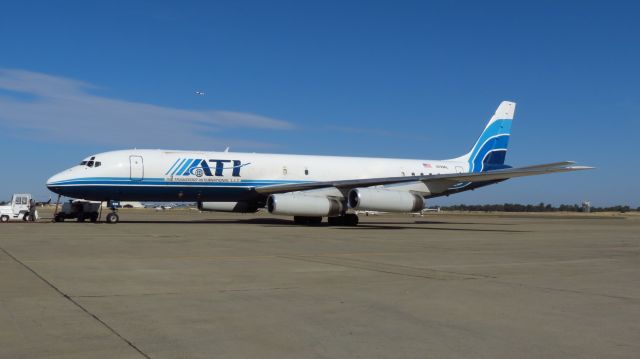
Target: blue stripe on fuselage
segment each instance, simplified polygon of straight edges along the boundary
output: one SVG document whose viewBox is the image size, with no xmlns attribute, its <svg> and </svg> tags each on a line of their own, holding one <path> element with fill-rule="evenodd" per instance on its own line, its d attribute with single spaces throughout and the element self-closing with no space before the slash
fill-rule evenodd
<svg viewBox="0 0 640 359">
<path fill-rule="evenodd" d="M 177 159 L 176 160 L 170 168 L 165 174 L 166 175 L 168 175 L 170 171 L 171 172 L 173 170 L 176 165 L 180 160 L 179 158 Z"/>
<path fill-rule="evenodd" d="M 171 174 L 172 176 L 176 174 L 176 173 L 184 163 L 188 159 L 182 159 L 181 161 L 175 168 L 172 172 Z"/>
<path fill-rule="evenodd" d="M 89 200 L 107 200 L 116 198 L 120 200 L 157 201 L 231 201 L 256 200 L 264 196 L 257 193 L 254 188 L 278 184 L 304 183 L 310 181 L 272 180 L 243 180 L 236 182 L 208 182 L 186 181 L 166 181 L 162 178 L 147 178 L 142 181 L 132 181 L 128 178 L 116 177 L 96 177 L 94 178 L 76 178 L 47 184 L 48 188 L 56 193 L 73 198 L 83 198 Z"/>
<path fill-rule="evenodd" d="M 51 189 L 55 192 L 71 198 L 82 198 L 87 200 L 104 201 L 114 199 L 122 200 L 145 201 L 186 201 L 190 202 L 201 201 L 255 201 L 263 197 L 250 187 L 198 187 L 188 186 L 176 187 L 172 186 L 168 187 L 160 186 L 125 186 L 103 185 L 83 185 L 79 186 L 71 186 L 55 187 Z"/>
<path fill-rule="evenodd" d="M 184 165 L 177 171 L 176 175 L 181 175 L 185 170 L 194 160 L 192 159 L 188 159 Z"/>
</svg>

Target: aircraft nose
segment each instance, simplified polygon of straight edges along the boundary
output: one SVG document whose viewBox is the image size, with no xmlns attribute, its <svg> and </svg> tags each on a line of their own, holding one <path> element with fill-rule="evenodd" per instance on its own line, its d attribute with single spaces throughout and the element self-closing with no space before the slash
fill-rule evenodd
<svg viewBox="0 0 640 359">
<path fill-rule="evenodd" d="M 46 185 L 49 190 L 53 192 L 58 194 L 62 194 L 61 191 L 62 187 L 60 186 L 64 181 L 69 179 L 70 178 L 69 174 L 69 170 L 67 170 L 56 174 L 52 176 L 46 181 Z"/>
<path fill-rule="evenodd" d="M 47 187 L 51 187 L 59 183 L 62 179 L 61 172 L 50 177 L 46 182 Z"/>
</svg>

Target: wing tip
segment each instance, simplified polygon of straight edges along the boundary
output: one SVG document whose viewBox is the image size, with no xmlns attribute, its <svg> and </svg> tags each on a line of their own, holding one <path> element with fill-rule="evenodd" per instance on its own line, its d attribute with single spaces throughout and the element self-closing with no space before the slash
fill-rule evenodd
<svg viewBox="0 0 640 359">
<path fill-rule="evenodd" d="M 596 169 L 596 167 L 590 166 L 585 166 L 580 165 L 576 166 L 569 166 L 565 167 L 566 169 L 571 170 L 587 170 Z"/>
</svg>

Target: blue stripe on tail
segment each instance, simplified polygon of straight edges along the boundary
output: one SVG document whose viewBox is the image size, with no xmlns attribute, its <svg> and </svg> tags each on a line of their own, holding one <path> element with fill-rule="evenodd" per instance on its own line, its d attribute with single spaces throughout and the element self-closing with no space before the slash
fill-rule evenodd
<svg viewBox="0 0 640 359">
<path fill-rule="evenodd" d="M 512 120 L 496 120 L 487 127 L 482 134 L 471 151 L 469 159 L 469 172 L 479 172 L 504 168 L 508 168 L 509 166 L 504 165 L 511 129 Z"/>
</svg>

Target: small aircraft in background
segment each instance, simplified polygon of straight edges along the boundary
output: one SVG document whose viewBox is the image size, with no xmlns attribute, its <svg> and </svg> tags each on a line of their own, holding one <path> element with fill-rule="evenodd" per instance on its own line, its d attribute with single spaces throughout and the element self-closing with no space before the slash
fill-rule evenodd
<svg viewBox="0 0 640 359">
<path fill-rule="evenodd" d="M 47 205 L 51 204 L 52 199 L 50 198 L 49 197 L 48 201 L 36 201 L 36 206 L 41 207 L 47 206 Z"/>
<path fill-rule="evenodd" d="M 144 204 L 144 208 L 153 209 L 160 211 L 161 210 L 168 210 L 179 206 L 174 203 L 170 203 L 160 202 L 161 203 L 156 202 L 152 202 L 150 203 L 146 203 Z"/>
<path fill-rule="evenodd" d="M 205 94 L 205 92 L 203 91 L 196 91 L 193 93 L 200 96 L 204 96 Z"/>
</svg>

